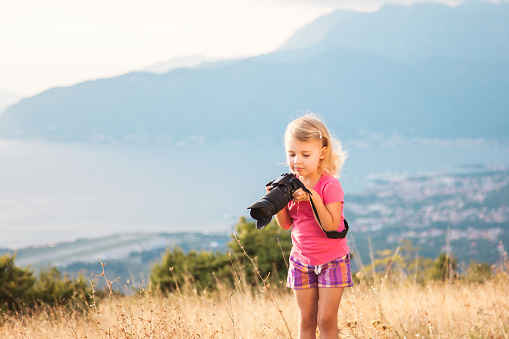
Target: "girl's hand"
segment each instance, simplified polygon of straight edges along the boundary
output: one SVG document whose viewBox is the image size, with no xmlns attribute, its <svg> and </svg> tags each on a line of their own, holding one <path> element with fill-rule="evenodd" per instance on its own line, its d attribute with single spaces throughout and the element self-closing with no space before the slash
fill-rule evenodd
<svg viewBox="0 0 509 339">
<path fill-rule="evenodd" d="M 305 201 L 309 201 L 309 194 L 305 192 L 302 188 L 300 188 L 294 192 L 292 196 L 293 197 L 292 201 L 297 202 Z"/>
</svg>

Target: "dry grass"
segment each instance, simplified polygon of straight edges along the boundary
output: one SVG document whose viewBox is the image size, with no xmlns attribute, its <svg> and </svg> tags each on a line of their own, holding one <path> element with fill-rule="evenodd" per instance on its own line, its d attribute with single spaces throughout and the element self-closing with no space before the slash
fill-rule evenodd
<svg viewBox="0 0 509 339">
<path fill-rule="evenodd" d="M 285 288 L 272 288 L 264 284 L 254 293 L 239 280 L 238 285 L 233 289 L 224 288 L 220 291 L 213 293 L 205 291 L 182 291 L 169 296 L 154 295 L 149 290 L 130 297 L 111 295 L 99 304 L 91 306 L 86 312 L 72 311 L 63 307 L 38 309 L 30 318 L 21 314 L 4 316 L 0 331 L 0 338 L 297 338 L 296 312 L 292 294 Z M 378 286 L 370 286 L 363 280 L 353 288 L 346 291 L 342 301 L 338 320 L 341 338 L 509 338 L 509 277 L 504 273 L 499 273 L 494 279 L 483 284 L 464 284 L 460 283 L 420 285 L 413 283 L 389 283 L 379 282 Z"/>
<path fill-rule="evenodd" d="M 509 279 L 505 274 L 483 284 L 469 284 L 455 283 L 451 284 L 435 283 L 424 286 L 413 283 L 383 285 L 379 288 L 355 287 L 342 303 L 340 320 L 345 325 L 342 330 L 343 337 L 376 338 L 509 338 L 509 297 L 507 293 L 509 289 Z"/>
<path fill-rule="evenodd" d="M 103 273 L 96 276 L 105 278 L 111 294 L 99 302 L 95 302 L 95 290 L 92 294 L 94 302 L 85 309 L 72 309 L 68 307 L 39 307 L 28 316 L 22 313 L 12 314 L 0 314 L 0 338 L 217 338 L 297 338 L 297 314 L 292 293 L 281 281 L 277 286 L 270 286 L 267 277 L 261 276 L 253 259 L 243 252 L 251 261 L 260 281 L 257 290 L 245 283 L 242 272 L 237 272 L 232 262 L 235 287 L 229 287 L 218 281 L 218 289 L 214 291 L 198 291 L 188 284 L 184 288 L 177 286 L 175 293 L 165 296 L 142 288 L 129 296 L 115 295 L 112 291 L 112 284 L 116 282 L 107 279 L 104 270 L 105 264 L 101 262 Z M 341 303 L 338 319 L 340 338 L 509 338 L 509 262 L 505 256 L 501 266 L 491 280 L 480 283 L 470 283 L 459 280 L 432 282 L 424 286 L 409 279 L 394 281 L 381 279 L 368 281 L 358 272 L 359 282 L 352 288 L 346 289 Z"/>
</svg>

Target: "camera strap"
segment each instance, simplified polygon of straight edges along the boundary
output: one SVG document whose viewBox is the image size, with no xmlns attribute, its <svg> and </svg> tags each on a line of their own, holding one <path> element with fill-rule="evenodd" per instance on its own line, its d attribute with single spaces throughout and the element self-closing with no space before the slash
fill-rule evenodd
<svg viewBox="0 0 509 339">
<path fill-rule="evenodd" d="M 320 227 L 327 237 L 333 239 L 338 239 L 345 238 L 349 229 L 349 227 L 348 223 L 346 219 L 344 219 L 344 230 L 340 232 L 338 231 L 326 231 L 323 227 L 322 225 L 316 208 L 311 197 L 313 195 L 312 194 L 307 188 L 303 187 L 304 188 L 302 189 L 308 193 L 314 216 Z"/>
</svg>

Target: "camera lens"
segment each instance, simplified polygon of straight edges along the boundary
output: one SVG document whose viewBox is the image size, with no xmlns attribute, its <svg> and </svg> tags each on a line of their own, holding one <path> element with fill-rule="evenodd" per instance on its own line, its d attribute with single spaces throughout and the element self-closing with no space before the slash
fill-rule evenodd
<svg viewBox="0 0 509 339">
<path fill-rule="evenodd" d="M 270 212 L 274 210 L 274 206 L 270 202 L 265 200 L 256 203 L 250 207 L 251 209 L 250 213 L 251 217 L 257 220 L 257 228 L 261 229 L 265 227 L 269 223 L 271 219 L 273 214 Z"/>
<path fill-rule="evenodd" d="M 250 214 L 253 218 L 257 220 L 257 229 L 263 229 L 271 220 L 272 216 L 276 214 L 286 206 L 291 199 L 291 195 L 286 188 L 282 187 L 277 187 L 272 189 L 268 194 L 259 201 L 248 207 L 248 209 L 251 209 Z"/>
</svg>

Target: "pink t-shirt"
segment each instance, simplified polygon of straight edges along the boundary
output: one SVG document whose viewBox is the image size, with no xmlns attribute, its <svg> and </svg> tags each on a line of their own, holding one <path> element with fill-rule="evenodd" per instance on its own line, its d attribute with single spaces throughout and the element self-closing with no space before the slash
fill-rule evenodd
<svg viewBox="0 0 509 339">
<path fill-rule="evenodd" d="M 293 221 L 291 234 L 293 245 L 291 255 L 305 264 L 314 265 L 321 265 L 343 256 L 349 253 L 349 248 L 347 244 L 347 238 L 339 239 L 331 239 L 327 237 L 318 224 L 314 217 L 311 205 L 309 201 L 297 202 L 290 201 L 288 205 L 289 214 Z M 325 205 L 338 202 L 344 202 L 344 193 L 342 188 L 338 179 L 330 175 L 324 173 L 313 189 L 319 194 Z M 342 231 L 344 228 L 344 214 L 342 214 L 341 221 L 338 227 L 337 231 Z"/>
</svg>

